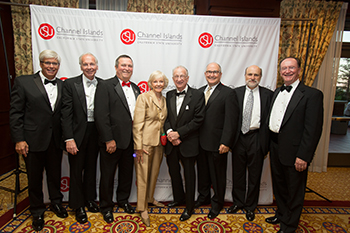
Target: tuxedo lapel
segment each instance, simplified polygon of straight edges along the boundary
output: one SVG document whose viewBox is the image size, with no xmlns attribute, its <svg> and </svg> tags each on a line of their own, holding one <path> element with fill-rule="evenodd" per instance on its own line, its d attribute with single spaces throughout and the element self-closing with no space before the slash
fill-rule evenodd
<svg viewBox="0 0 350 233">
<path fill-rule="evenodd" d="M 261 117 L 264 116 L 264 112 L 265 108 L 262 106 L 266 106 L 267 100 L 267 96 L 268 95 L 264 94 L 265 89 L 264 91 L 259 85 L 260 104 L 260 115 Z"/>
<path fill-rule="evenodd" d="M 177 120 L 181 118 L 181 117 L 184 113 L 186 110 L 186 108 L 191 100 L 192 96 L 192 91 L 190 87 L 188 87 L 188 90 L 182 104 L 178 115 Z"/>
<path fill-rule="evenodd" d="M 114 88 L 116 92 L 121 100 L 124 106 L 127 110 L 130 115 L 130 110 L 128 106 L 127 101 L 125 96 L 124 91 L 123 91 L 118 78 L 116 75 L 113 81 L 115 86 Z"/>
<path fill-rule="evenodd" d="M 40 76 L 39 73 L 36 73 L 34 76 L 34 82 L 38 88 L 46 102 L 50 108 L 51 110 L 51 105 L 45 88 L 43 84 Z"/>
<path fill-rule="evenodd" d="M 241 110 L 240 115 L 243 111 L 243 107 L 244 97 L 246 89 L 246 86 L 243 86 L 243 88 L 238 88 L 237 91 L 237 96 L 240 112 Z"/>
<path fill-rule="evenodd" d="M 130 81 L 132 89 L 135 96 L 135 100 L 137 100 L 137 98 L 140 93 L 138 89 L 137 85 L 131 82 Z"/>
<path fill-rule="evenodd" d="M 304 96 L 303 92 L 303 88 L 299 85 L 296 90 L 295 90 L 291 99 L 288 105 L 282 122 L 281 127 L 286 123 L 292 114 L 299 102 L 303 97 Z"/>
<path fill-rule="evenodd" d="M 57 98 L 55 104 L 54 113 L 56 110 L 59 111 L 61 111 L 60 107 L 59 110 L 57 110 L 57 106 L 58 106 L 61 100 L 62 96 L 63 82 L 61 80 L 57 80 Z"/>
<path fill-rule="evenodd" d="M 86 97 L 83 84 L 82 75 L 78 80 L 80 81 L 75 82 L 74 85 L 76 90 L 81 104 L 83 108 L 85 114 L 87 114 L 87 110 Z"/>
<path fill-rule="evenodd" d="M 176 91 L 172 91 L 169 101 L 170 105 L 170 110 L 172 114 L 175 118 L 176 120 L 177 118 L 176 103 Z"/>
<path fill-rule="evenodd" d="M 223 84 L 219 83 L 216 87 L 212 94 L 210 96 L 207 103 L 207 107 L 211 106 L 210 105 L 215 99 L 219 94 L 222 87 L 221 85 Z"/>
</svg>

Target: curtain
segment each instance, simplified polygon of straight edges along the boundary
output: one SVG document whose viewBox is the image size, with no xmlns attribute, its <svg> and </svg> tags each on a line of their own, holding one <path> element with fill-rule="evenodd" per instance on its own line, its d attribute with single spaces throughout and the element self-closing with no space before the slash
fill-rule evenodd
<svg viewBox="0 0 350 233">
<path fill-rule="evenodd" d="M 128 0 L 128 4 L 127 11 L 136 12 L 160 13 L 175 14 L 189 14 L 189 15 L 194 13 L 194 0 Z"/>
<path fill-rule="evenodd" d="M 31 26 L 30 11 L 29 7 L 17 6 L 11 6 L 12 14 L 13 31 L 14 41 L 14 48 L 15 52 L 14 56 L 15 62 L 15 71 L 17 77 L 21 75 L 29 74 L 33 74 L 32 54 L 31 31 Z M 78 8 L 79 4 L 79 0 L 11 0 L 12 3 L 31 4 L 52 6 Z"/>
<path fill-rule="evenodd" d="M 323 131 L 317 150 L 316 150 L 314 159 L 309 168 L 309 171 L 318 172 L 326 172 L 327 170 L 328 157 L 329 141 L 331 128 L 332 116 L 335 93 L 338 74 L 340 57 L 341 53 L 342 45 L 342 40 L 344 27 L 348 5 L 348 3 L 343 3 L 339 16 L 337 24 L 331 40 L 326 54 L 317 76 L 317 80 L 315 81 L 313 86 L 323 91 L 324 95 L 324 118 Z"/>
<path fill-rule="evenodd" d="M 323 60 L 337 23 L 340 10 L 342 6 L 342 2 L 323 1 L 311 0 L 283 0 L 281 3 L 280 14 L 280 18 L 307 19 L 305 18 L 314 19 L 314 21 L 287 21 L 283 20 L 281 23 L 281 30 L 279 52 L 279 56 L 280 62 L 284 57 L 294 56 L 299 57 L 302 62 L 301 67 L 303 72 L 306 55 L 306 51 L 310 24 L 313 23 L 310 40 L 308 58 L 305 73 L 305 84 L 311 86 L 315 79 Z M 279 74 L 278 76 L 277 85 L 278 86 L 282 85 L 283 81 Z"/>
<path fill-rule="evenodd" d="M 126 11 L 127 9 L 128 4 L 128 0 L 96 0 L 96 9 L 99 10 L 107 10 L 122 11 Z"/>
<path fill-rule="evenodd" d="M 79 0 L 79 8 L 84 9 L 89 9 L 89 0 Z"/>
</svg>

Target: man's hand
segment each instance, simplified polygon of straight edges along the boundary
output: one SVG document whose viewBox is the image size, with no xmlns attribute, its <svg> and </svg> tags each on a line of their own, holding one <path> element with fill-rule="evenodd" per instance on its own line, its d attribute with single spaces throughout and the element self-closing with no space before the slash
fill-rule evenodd
<svg viewBox="0 0 350 233">
<path fill-rule="evenodd" d="M 27 141 L 19 141 L 21 142 L 17 142 L 15 145 L 15 149 L 17 153 L 25 156 L 26 158 L 27 156 L 27 154 L 29 150 L 29 147 L 27 143 L 25 142 Z"/>
<path fill-rule="evenodd" d="M 71 140 L 67 141 L 66 142 L 66 151 L 71 154 L 74 155 L 76 155 L 78 151 L 79 151 L 77 147 L 74 139 Z"/>
<path fill-rule="evenodd" d="M 219 154 L 223 154 L 228 152 L 230 148 L 229 147 L 224 145 L 225 144 L 221 144 L 219 148 Z"/>
<path fill-rule="evenodd" d="M 172 141 L 176 140 L 180 138 L 180 136 L 177 131 L 172 131 L 168 133 L 167 136 L 167 137 L 170 142 L 174 142 Z"/>
<path fill-rule="evenodd" d="M 179 139 L 177 139 L 170 142 L 174 145 L 172 146 L 178 146 L 182 141 Z"/>
<path fill-rule="evenodd" d="M 107 151 L 110 155 L 111 154 L 115 152 L 117 147 L 116 148 L 116 144 L 115 140 L 111 140 L 111 141 L 106 142 L 106 153 Z"/>
<path fill-rule="evenodd" d="M 295 165 L 295 169 L 300 172 L 304 171 L 307 167 L 307 162 L 299 158 L 296 158 Z"/>
</svg>

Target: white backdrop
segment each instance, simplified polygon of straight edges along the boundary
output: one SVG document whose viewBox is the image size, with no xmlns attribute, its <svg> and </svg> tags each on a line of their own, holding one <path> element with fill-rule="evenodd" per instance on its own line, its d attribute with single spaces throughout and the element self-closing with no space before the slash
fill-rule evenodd
<svg viewBox="0 0 350 233">
<path fill-rule="evenodd" d="M 31 5 L 32 46 L 34 70 L 40 70 L 38 55 L 43 49 L 50 49 L 56 51 L 62 59 L 58 77 L 73 77 L 81 73 L 78 61 L 80 55 L 87 52 L 92 52 L 99 60 L 99 69 L 96 75 L 104 79 L 115 76 L 114 62 L 120 54 L 129 54 L 134 60 L 134 73 L 131 79 L 138 84 L 142 92 L 149 90 L 146 83 L 150 74 L 155 70 L 162 70 L 171 81 L 166 91 L 175 88 L 171 78 L 173 68 L 178 65 L 182 65 L 188 68 L 190 77 L 188 84 L 196 89 L 206 84 L 204 74 L 207 63 L 216 62 L 221 65 L 223 74 L 221 82 L 233 88 L 244 85 L 244 68 L 254 64 L 262 68 L 263 74 L 261 85 L 274 90 L 276 83 L 280 22 L 280 18 L 255 18 L 179 15 L 88 10 L 40 6 Z M 164 159 L 161 169 L 156 189 L 155 197 L 159 200 L 163 201 L 172 199 L 170 179 L 167 170 L 167 166 Z M 271 179 L 269 173 L 269 163 L 265 161 L 263 176 L 261 186 L 260 204 L 267 204 L 272 203 Z M 69 185 L 69 173 L 67 155 L 64 155 L 63 168 L 62 190 L 67 201 Z M 231 155 L 229 155 L 226 200 L 231 201 L 232 178 L 231 171 Z M 130 202 L 136 202 L 136 188 L 133 186 Z"/>
</svg>

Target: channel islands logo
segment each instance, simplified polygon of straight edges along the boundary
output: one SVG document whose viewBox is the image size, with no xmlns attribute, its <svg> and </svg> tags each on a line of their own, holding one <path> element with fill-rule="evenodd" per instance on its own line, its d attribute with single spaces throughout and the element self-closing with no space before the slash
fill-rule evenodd
<svg viewBox="0 0 350 233">
<path fill-rule="evenodd" d="M 48 23 L 44 23 L 40 25 L 38 31 L 39 35 L 45 40 L 50 40 L 55 35 L 55 31 L 53 27 L 49 24 Z"/>
<path fill-rule="evenodd" d="M 141 93 L 144 93 L 150 91 L 150 87 L 149 89 L 148 84 L 146 81 L 142 81 L 138 83 L 138 87 L 140 88 Z"/>
<path fill-rule="evenodd" d="M 121 41 L 125 44 L 128 45 L 130 45 L 134 43 L 136 39 L 136 36 L 134 32 L 130 29 L 125 29 L 121 32 L 120 37 Z"/>
<path fill-rule="evenodd" d="M 213 37 L 210 33 L 204 32 L 206 33 L 202 33 L 199 37 L 198 40 L 199 45 L 204 48 L 210 48 L 213 43 Z"/>
</svg>

